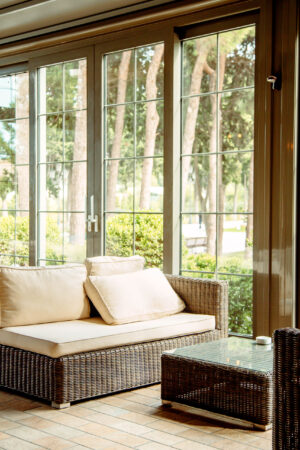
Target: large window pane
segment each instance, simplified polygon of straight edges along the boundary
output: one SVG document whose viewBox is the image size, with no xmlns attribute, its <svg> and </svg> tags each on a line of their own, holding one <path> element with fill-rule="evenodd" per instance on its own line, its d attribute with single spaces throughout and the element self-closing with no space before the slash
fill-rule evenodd
<svg viewBox="0 0 300 450">
<path fill-rule="evenodd" d="M 253 304 L 253 278 L 251 273 L 250 276 L 230 276 L 220 275 L 219 279 L 228 281 L 229 287 L 229 327 L 230 331 L 241 334 L 246 334 L 251 335 L 253 331 L 252 328 Z"/>
<path fill-rule="evenodd" d="M 134 122 L 135 112 L 133 104 L 114 106 L 106 108 L 106 128 L 105 132 L 106 142 L 106 157 L 111 158 L 130 157 L 134 156 Z"/>
<path fill-rule="evenodd" d="M 229 329 L 236 332 L 252 334 L 252 287 L 242 292 L 244 285 L 252 286 L 253 264 L 252 265 L 253 227 L 254 129 L 254 79 L 255 57 L 255 26 L 246 27 L 183 41 L 182 46 L 182 95 L 181 203 L 182 207 L 181 216 L 181 272 L 193 276 L 204 277 L 226 278 L 229 282 L 230 312 Z M 243 325 L 243 308 L 246 312 L 245 325 Z"/>
<path fill-rule="evenodd" d="M 29 211 L 29 173 L 29 169 L 28 165 L 18 165 L 15 169 L 15 184 L 16 206 L 16 210 Z M 24 195 L 24 192 L 28 194 L 28 195 Z"/>
<path fill-rule="evenodd" d="M 105 251 L 106 255 L 113 256 L 129 256 L 133 255 L 134 249 L 134 239 L 133 235 L 134 219 L 132 214 L 107 214 L 106 217 L 105 244 Z"/>
<path fill-rule="evenodd" d="M 134 57 L 134 51 L 130 50 L 120 52 L 116 52 L 106 55 L 106 82 L 104 87 L 106 94 L 106 104 L 118 104 L 133 101 L 134 99 L 134 68 L 135 64 Z"/>
<path fill-rule="evenodd" d="M 83 234 L 81 230 L 83 230 L 85 226 L 85 222 L 86 218 L 84 213 L 73 212 L 69 213 L 64 213 L 64 259 L 68 262 L 79 261 L 83 261 L 86 256 L 86 243 L 85 234 Z"/>
<path fill-rule="evenodd" d="M 64 151 L 63 126 L 63 114 L 52 114 L 45 116 L 40 116 L 39 121 L 39 162 L 54 162 L 63 161 L 64 157 L 63 155 Z"/>
<path fill-rule="evenodd" d="M 28 72 L 0 77 L 0 258 L 3 264 L 14 265 L 28 265 L 29 259 L 29 116 L 29 81 Z"/>
<path fill-rule="evenodd" d="M 216 268 L 216 256 L 215 252 L 216 244 L 216 215 L 212 214 L 182 214 L 182 270 L 188 269 L 188 270 L 208 272 L 215 272 Z"/>
<path fill-rule="evenodd" d="M 86 60 L 79 60 L 65 63 L 63 68 L 64 84 L 64 110 L 78 110 L 87 108 L 86 83 Z"/>
<path fill-rule="evenodd" d="M 201 96 L 192 96 L 188 98 L 184 98 L 182 101 L 182 111 L 184 131 L 182 144 L 185 154 L 198 153 L 203 153 L 216 152 L 217 139 L 216 130 L 216 117 L 214 113 L 216 106 L 217 97 L 214 93 L 209 95 Z"/>
<path fill-rule="evenodd" d="M 105 232 L 105 253 L 111 255 L 124 255 L 139 254 L 145 256 L 147 265 L 162 267 L 162 237 L 163 185 L 163 150 L 164 146 L 163 123 L 163 91 L 164 47 L 162 43 L 146 46 L 108 54 L 104 56 L 104 88 L 106 102 L 103 106 L 104 114 L 104 152 Z M 152 214 L 140 214 L 146 212 Z"/>
<path fill-rule="evenodd" d="M 134 160 L 130 159 L 124 159 L 120 160 L 108 160 L 106 163 L 106 194 L 105 203 L 107 211 L 133 211 L 134 207 L 134 173 L 135 167 Z"/>
<path fill-rule="evenodd" d="M 136 60 L 136 68 L 137 72 L 136 79 L 136 100 L 152 100 L 158 98 L 163 98 L 163 92 L 164 86 L 163 82 L 164 74 L 164 66 L 163 61 L 164 45 L 162 44 L 153 45 L 139 48 L 135 50 Z M 152 77 L 155 78 L 152 83 Z"/>
<path fill-rule="evenodd" d="M 217 192 L 215 180 L 216 180 L 216 165 L 217 155 L 212 155 L 210 156 L 182 156 L 182 180 L 184 180 L 185 170 L 189 169 L 187 180 L 182 185 L 182 197 L 183 203 L 182 207 L 184 212 L 195 212 L 208 213 L 216 212 L 217 196 Z"/>
<path fill-rule="evenodd" d="M 203 93 L 216 91 L 216 87 L 215 83 L 216 79 L 217 53 L 217 35 L 209 35 L 211 36 L 206 36 L 195 39 L 191 39 L 183 42 L 183 64 L 182 71 L 183 75 L 182 86 L 182 92 L 184 96 L 188 96 Z M 203 64 L 207 62 L 207 70 L 203 70 Z M 213 77 L 209 76 L 209 69 L 214 72 Z"/>
<path fill-rule="evenodd" d="M 28 72 L 18 74 L 0 77 L 0 120 L 11 119 L 21 119 L 25 118 L 29 116 L 29 97 L 28 76 Z"/>
<path fill-rule="evenodd" d="M 228 153 L 224 152 L 219 155 L 219 167 L 223 169 L 219 171 L 218 183 L 219 191 L 219 211 L 229 213 L 241 213 L 246 212 L 253 213 L 253 187 L 254 165 L 254 153 L 250 152 Z"/>
<path fill-rule="evenodd" d="M 164 106 L 163 101 L 150 101 L 145 103 L 140 103 L 136 105 L 136 155 L 139 156 L 163 155 L 164 137 L 164 126 L 163 122 Z"/>
<path fill-rule="evenodd" d="M 162 212 L 163 210 L 163 158 L 145 158 L 136 160 L 136 167 L 135 172 L 136 176 L 135 185 L 135 209 L 140 210 Z"/>
<path fill-rule="evenodd" d="M 255 27 L 252 26 L 236 30 L 232 30 L 225 32 L 219 34 L 219 69 L 220 89 L 227 89 L 240 88 L 254 85 L 255 65 Z M 223 72 L 225 76 L 221 76 Z"/>
<path fill-rule="evenodd" d="M 87 159 L 86 80 L 86 60 L 82 59 L 40 68 L 38 74 L 38 108 L 39 112 L 38 123 L 39 146 L 38 153 L 38 258 L 40 264 L 49 264 L 56 261 L 63 262 L 68 261 L 72 262 L 83 261 L 86 255 L 86 227 L 85 218 L 87 187 Z"/>
<path fill-rule="evenodd" d="M 135 217 L 134 229 L 135 235 L 135 253 L 144 257 L 146 261 L 146 267 L 157 267 L 162 269 L 163 261 L 163 214 L 136 214 Z"/>
<path fill-rule="evenodd" d="M 80 111 L 70 112 L 64 114 L 64 160 L 74 161 L 85 161 L 87 158 L 87 113 L 85 109 Z"/>
<path fill-rule="evenodd" d="M 40 113 L 48 113 L 62 111 L 63 109 L 63 64 L 58 64 L 56 65 L 49 66 L 40 69 L 40 82 L 42 79 L 45 84 L 45 96 L 40 98 Z"/>
<path fill-rule="evenodd" d="M 220 143 L 219 141 L 220 151 L 226 151 L 253 150 L 254 144 L 254 88 L 242 90 L 222 94 L 220 101 L 221 103 L 219 112 L 220 124 Z"/>
<path fill-rule="evenodd" d="M 63 214 L 51 213 L 46 213 L 40 212 L 39 215 L 39 263 L 42 265 L 47 265 L 56 260 L 64 261 L 64 219 Z"/>
<path fill-rule="evenodd" d="M 219 214 L 218 219 L 218 272 L 233 273 L 243 273 L 252 274 L 252 254 L 253 238 L 249 228 L 253 227 L 252 221 L 253 219 L 252 214 L 246 215 L 228 215 Z"/>
</svg>

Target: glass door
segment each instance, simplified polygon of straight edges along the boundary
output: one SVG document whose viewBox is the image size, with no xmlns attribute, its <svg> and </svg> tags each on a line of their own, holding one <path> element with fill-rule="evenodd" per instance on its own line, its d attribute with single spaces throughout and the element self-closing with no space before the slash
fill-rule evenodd
<svg viewBox="0 0 300 450">
<path fill-rule="evenodd" d="M 253 292 L 253 203 L 254 181 L 254 113 L 255 91 L 255 64 L 256 56 L 255 25 L 247 26 L 196 36 L 181 41 L 182 61 L 181 114 L 182 120 L 181 131 L 181 273 L 188 276 L 229 280 L 229 331 L 252 336 Z"/>
<path fill-rule="evenodd" d="M 37 236 L 37 263 L 41 265 L 62 264 L 68 262 L 83 262 L 86 256 L 86 237 L 87 169 L 87 59 L 82 59 L 66 61 L 39 67 L 38 72 L 38 91 L 37 128 L 38 140 L 37 163 L 38 174 L 37 179 Z"/>
<path fill-rule="evenodd" d="M 0 264 L 27 266 L 29 262 L 29 141 L 29 77 L 27 72 L 15 73 L 0 77 Z"/>
<path fill-rule="evenodd" d="M 102 217 L 103 231 L 103 247 L 105 255 L 126 256 L 137 254 L 145 257 L 146 266 L 163 267 L 163 199 L 164 113 L 164 43 L 147 45 L 103 54 L 103 96 L 102 109 L 103 131 L 103 212 Z"/>
</svg>

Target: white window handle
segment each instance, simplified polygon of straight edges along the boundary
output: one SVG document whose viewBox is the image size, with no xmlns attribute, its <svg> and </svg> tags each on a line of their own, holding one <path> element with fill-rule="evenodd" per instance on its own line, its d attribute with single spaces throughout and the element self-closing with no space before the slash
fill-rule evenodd
<svg viewBox="0 0 300 450">
<path fill-rule="evenodd" d="M 98 215 L 95 215 L 94 212 L 94 195 L 91 195 L 90 198 L 90 213 L 87 218 L 87 221 L 88 227 L 87 231 L 90 232 L 95 231 L 93 232 L 98 232 Z M 92 226 L 94 223 L 94 230 L 91 228 L 93 228 Z"/>
</svg>

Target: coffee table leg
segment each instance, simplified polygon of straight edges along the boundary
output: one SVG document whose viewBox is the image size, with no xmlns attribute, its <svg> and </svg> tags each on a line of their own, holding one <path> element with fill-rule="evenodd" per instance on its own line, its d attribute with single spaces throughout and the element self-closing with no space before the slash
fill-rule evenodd
<svg viewBox="0 0 300 450">
<path fill-rule="evenodd" d="M 171 407 L 172 406 L 172 402 L 168 400 L 162 400 L 162 405 L 166 407 Z"/>
</svg>

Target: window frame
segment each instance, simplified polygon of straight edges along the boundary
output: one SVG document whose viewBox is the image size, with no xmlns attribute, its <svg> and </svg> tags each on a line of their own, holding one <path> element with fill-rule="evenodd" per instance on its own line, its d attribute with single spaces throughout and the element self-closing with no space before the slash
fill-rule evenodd
<svg viewBox="0 0 300 450">
<path fill-rule="evenodd" d="M 254 229 L 259 226 L 260 231 L 256 237 L 254 252 L 255 275 L 257 280 L 254 296 L 257 300 L 254 305 L 254 334 L 270 335 L 276 326 L 293 326 L 295 317 L 295 240 L 296 190 L 296 159 L 295 154 L 296 132 L 293 128 L 297 115 L 295 103 L 297 63 L 291 59 L 295 54 L 296 46 L 282 56 L 281 49 L 285 40 L 294 44 L 297 34 L 296 5 L 293 0 L 287 0 L 290 9 L 281 1 L 275 9 L 269 0 L 218 1 L 213 6 L 185 4 L 170 10 L 166 7 L 150 13 L 144 12 L 97 24 L 93 27 L 81 28 L 46 36 L 41 39 L 25 41 L 1 50 L 0 71 L 13 68 L 41 58 L 48 64 L 53 55 L 62 54 L 62 59 L 72 52 L 77 56 L 83 48 L 93 52 L 95 47 L 109 46 L 110 42 L 121 42 L 126 46 L 128 41 L 135 42 L 138 38 L 155 36 L 155 40 L 161 40 L 164 35 L 165 51 L 165 70 L 168 74 L 164 97 L 169 106 L 165 110 L 165 196 L 170 204 L 168 208 L 164 208 L 164 221 L 169 225 L 164 230 L 164 272 L 179 274 L 179 244 L 178 197 L 179 175 L 177 162 L 179 157 L 179 131 L 180 117 L 178 109 L 178 65 L 180 56 L 178 30 L 198 23 L 204 26 L 209 21 L 248 12 L 259 11 L 257 26 L 257 62 L 259 66 L 256 85 L 263 86 L 255 108 L 261 114 L 256 137 L 264 164 L 256 167 L 257 176 L 265 180 L 260 195 L 264 200 L 256 204 L 256 218 L 254 222 Z M 95 145 L 95 151 L 89 156 L 96 173 L 101 173 L 92 159 L 99 161 L 102 131 L 96 128 L 94 137 L 94 124 L 100 123 L 99 118 L 101 111 L 98 107 L 101 94 L 101 72 L 99 68 L 99 59 L 95 58 L 97 70 L 93 71 L 94 59 L 90 63 L 88 92 L 92 94 L 87 104 L 93 121 L 88 121 L 88 138 L 91 146 Z M 30 75 L 30 103 L 31 107 L 30 150 L 34 154 L 35 145 L 34 125 L 35 75 L 33 66 Z M 284 80 L 289 80 L 282 92 L 273 92 L 266 82 L 266 77 L 282 68 Z M 101 254 L 101 241 L 94 232 L 88 236 L 88 255 Z M 94 191 L 98 201 L 94 208 L 101 211 L 101 180 L 99 176 L 95 181 Z M 35 233 L 30 233 L 30 264 L 35 265 Z M 35 183 L 31 183 L 32 215 L 32 231 L 36 229 L 34 222 L 36 215 L 34 209 Z M 281 172 L 285 177 L 285 184 L 279 188 Z M 283 199 L 292 197 L 291 202 L 287 206 Z M 294 117 L 290 120 L 286 120 L 288 110 Z M 34 180 L 35 162 L 30 180 Z M 167 186 L 167 176 L 171 171 L 172 175 Z M 96 74 L 95 90 L 91 87 Z M 281 125 L 272 127 L 273 122 Z M 284 165 L 280 171 L 280 162 Z"/>
<path fill-rule="evenodd" d="M 165 45 L 165 39 L 166 35 L 165 31 L 157 30 L 154 40 L 151 30 L 147 32 L 139 31 L 138 32 L 130 31 L 124 39 L 117 38 L 108 42 L 104 42 L 95 46 L 95 73 L 101 74 L 99 78 L 95 77 L 95 98 L 96 98 L 95 113 L 95 204 L 99 213 L 100 219 L 99 223 L 100 232 L 95 244 L 97 250 L 95 254 L 104 254 L 105 242 L 105 211 L 104 207 L 105 203 L 105 141 L 104 118 L 103 112 L 105 103 L 105 94 L 104 90 L 105 74 L 104 59 L 106 54 L 151 45 L 157 43 L 161 43 Z M 164 218 L 165 205 L 165 199 L 163 205 L 163 209 L 162 214 Z M 164 87 L 166 82 L 166 76 L 164 72 Z M 139 211 L 132 211 L 133 217 Z M 164 122 L 165 120 L 165 114 L 166 108 L 164 108 Z M 165 155 L 166 149 L 164 148 L 163 160 Z M 165 189 L 165 175 L 164 173 L 164 191 Z M 165 48 L 164 54 L 167 52 Z"/>
<path fill-rule="evenodd" d="M 254 94 L 254 147 L 252 151 L 254 155 L 254 174 L 253 199 L 254 207 L 252 212 L 253 222 L 253 270 L 252 275 L 224 273 L 217 271 L 217 265 L 214 273 L 220 278 L 234 276 L 252 277 L 253 283 L 252 314 L 252 327 L 254 336 L 257 332 L 258 324 L 257 315 L 258 301 L 256 293 L 262 291 L 265 280 L 260 275 L 258 270 L 258 262 L 256 258 L 258 250 L 257 246 L 258 236 L 262 231 L 258 224 L 257 216 L 257 209 L 260 208 L 268 212 L 269 198 L 260 196 L 262 179 L 258 177 L 256 168 L 262 166 L 267 171 L 266 165 L 267 163 L 265 156 L 259 150 L 261 146 L 261 137 L 259 134 L 257 119 L 259 106 L 259 97 L 266 86 L 261 85 L 257 85 L 258 80 L 257 71 L 259 52 L 259 44 L 258 40 L 259 28 L 259 12 L 239 14 L 234 16 L 198 24 L 176 30 L 181 44 L 186 40 L 223 32 L 254 25 L 256 30 L 255 39 L 256 44 L 255 55 L 255 71 Z M 182 231 L 183 217 L 191 214 L 184 210 L 183 204 L 184 200 L 180 192 L 181 203 L 180 208 L 180 274 L 190 272 L 182 267 Z M 227 214 L 218 210 L 216 211 L 207 213 L 216 217 L 216 229 L 218 229 L 218 216 Z M 216 263 L 219 257 L 217 244 L 218 240 L 218 232 L 216 238 Z M 264 321 L 269 323 L 269 316 L 264 313 Z M 218 169 L 218 160 L 220 153 L 215 153 L 217 167 Z M 180 101 L 187 96 L 180 93 Z M 263 232 L 268 235 L 269 230 L 264 229 Z M 182 153 L 180 150 L 180 161 L 182 162 Z M 249 213 L 244 212 L 237 215 L 244 215 Z M 212 274 L 210 272 L 202 271 L 202 273 Z M 270 183 L 270 172 L 268 178 L 268 183 Z M 209 157 L 207 153 L 204 153 L 205 157 Z M 180 181 L 180 189 L 182 185 L 182 181 Z M 201 278 L 201 272 L 197 272 Z M 182 130 L 181 132 L 181 142 L 182 140 Z M 268 301 L 268 298 L 262 301 Z M 181 121 L 181 127 L 183 126 Z"/>
<path fill-rule="evenodd" d="M 28 119 L 29 131 L 29 140 L 28 144 L 29 148 L 29 160 L 27 165 L 29 173 L 29 180 L 31 179 L 32 169 L 32 163 L 30 155 L 31 151 L 30 150 L 30 126 L 31 128 L 30 119 L 30 74 L 28 61 L 23 63 L 17 64 L 10 66 L 0 67 L 0 77 L 15 75 L 22 73 L 28 73 L 28 79 L 29 107 L 29 115 L 25 118 Z M 28 260 L 28 265 L 31 265 L 30 251 L 31 247 L 31 235 L 30 231 L 31 215 L 31 187 L 29 181 L 29 193 L 28 191 L 29 199 L 29 208 L 28 212 L 29 224 L 29 238 L 28 242 L 29 254 L 27 258 L 23 258 Z M 12 257 L 15 259 L 21 256 L 15 254 L 13 255 L 2 255 L 5 256 Z M 16 231 L 16 213 L 20 211 L 14 208 L 15 218 L 15 233 Z M 15 168 L 17 166 L 14 164 Z"/>
<path fill-rule="evenodd" d="M 56 53 L 45 56 L 40 56 L 29 60 L 29 91 L 30 103 L 29 107 L 30 111 L 30 157 L 32 169 L 30 175 L 30 265 L 37 265 L 39 258 L 39 237 L 38 216 L 39 212 L 38 173 L 38 118 L 39 114 L 38 107 L 38 72 L 39 68 L 49 65 L 62 63 L 86 58 L 87 64 L 87 186 L 86 217 L 88 213 L 88 200 L 94 191 L 94 174 L 93 170 L 94 150 L 94 98 L 91 87 L 94 80 L 94 51 L 93 47 L 84 47 L 79 49 Z M 94 231 L 88 232 L 86 227 L 86 242 L 87 256 L 93 255 Z"/>
<path fill-rule="evenodd" d="M 132 254 L 135 255 L 135 218 L 139 215 L 148 215 L 163 216 L 163 210 L 152 211 L 149 207 L 149 211 L 140 211 L 136 203 L 136 193 L 137 173 L 138 162 L 146 159 L 150 159 L 154 162 L 156 160 L 164 162 L 164 152 L 149 157 L 136 154 L 137 124 L 137 109 L 139 105 L 144 105 L 149 103 L 162 104 L 164 112 L 164 96 L 146 100 L 148 99 L 138 100 L 134 92 L 134 99 L 129 101 L 125 100 L 124 105 L 133 107 L 135 120 L 133 124 L 134 142 L 134 155 L 125 157 L 121 155 L 117 159 L 119 163 L 132 161 L 134 166 L 133 183 L 133 202 L 132 209 L 127 211 L 119 210 L 108 210 L 106 206 L 106 183 L 108 179 L 107 173 L 109 162 L 115 160 L 107 155 L 107 137 L 105 132 L 105 128 L 108 108 L 121 106 L 116 103 L 111 105 L 105 101 L 101 106 L 103 138 L 102 145 L 103 182 L 102 186 L 103 194 L 103 207 L 101 211 L 103 236 L 103 253 L 106 253 L 106 216 L 109 214 L 124 214 L 132 217 L 133 230 Z M 134 58 L 134 71 L 133 76 L 135 86 L 137 82 L 136 53 L 140 48 L 154 47 L 159 44 L 165 45 L 160 40 L 147 45 L 139 45 L 124 50 L 129 50 L 133 52 Z M 102 57 L 102 64 L 103 84 L 102 89 L 105 96 L 106 90 L 107 55 L 123 52 L 118 50 L 113 52 L 105 53 Z"/>
</svg>

